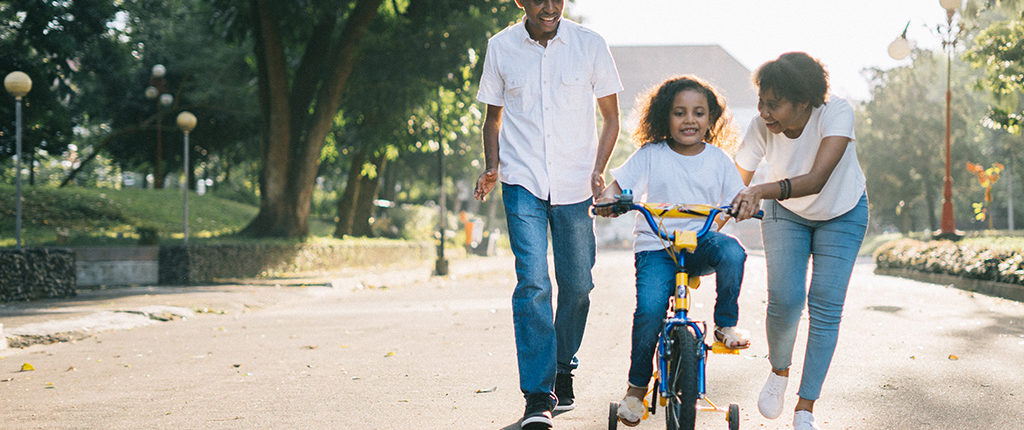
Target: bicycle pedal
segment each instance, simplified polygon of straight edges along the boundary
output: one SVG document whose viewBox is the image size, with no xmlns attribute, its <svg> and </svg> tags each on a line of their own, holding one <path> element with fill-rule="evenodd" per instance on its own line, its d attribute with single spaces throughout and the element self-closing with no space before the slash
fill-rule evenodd
<svg viewBox="0 0 1024 430">
<path fill-rule="evenodd" d="M 728 348 L 725 344 L 720 341 L 715 341 L 711 347 L 711 352 L 717 354 L 733 354 L 737 355 L 740 354 L 740 349 Z"/>
</svg>

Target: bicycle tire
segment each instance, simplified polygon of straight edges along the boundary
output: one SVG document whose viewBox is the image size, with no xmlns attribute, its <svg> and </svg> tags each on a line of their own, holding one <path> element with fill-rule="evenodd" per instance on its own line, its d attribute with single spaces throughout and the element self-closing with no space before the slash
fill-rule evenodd
<svg viewBox="0 0 1024 430">
<path fill-rule="evenodd" d="M 693 430 L 695 425 L 696 411 L 696 403 L 699 395 L 697 387 L 699 350 L 698 341 L 692 331 L 687 326 L 677 326 L 670 334 L 671 344 L 669 356 L 669 373 L 668 386 L 670 390 L 666 407 L 666 425 L 668 430 Z"/>
</svg>

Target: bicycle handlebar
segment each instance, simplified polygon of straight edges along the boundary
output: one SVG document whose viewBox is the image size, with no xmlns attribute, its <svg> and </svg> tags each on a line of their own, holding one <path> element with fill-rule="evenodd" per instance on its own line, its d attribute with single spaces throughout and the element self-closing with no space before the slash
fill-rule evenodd
<svg viewBox="0 0 1024 430">
<path fill-rule="evenodd" d="M 705 222 L 697 234 L 698 239 L 704 236 L 709 230 L 711 225 L 719 213 L 725 213 L 733 217 L 731 205 L 718 206 L 685 204 L 674 204 L 633 203 L 633 194 L 628 190 L 623 190 L 622 194 L 616 195 L 618 201 L 609 203 L 594 204 L 591 209 L 591 213 L 594 213 L 594 209 L 601 207 L 611 207 L 614 214 L 620 215 L 632 210 L 636 210 L 643 214 L 651 229 L 664 239 L 671 242 L 675 239 L 674 234 L 668 234 L 660 229 L 658 224 L 654 219 L 653 210 L 660 217 L 705 217 Z M 764 212 L 760 210 L 752 217 L 759 219 L 763 219 Z"/>
</svg>

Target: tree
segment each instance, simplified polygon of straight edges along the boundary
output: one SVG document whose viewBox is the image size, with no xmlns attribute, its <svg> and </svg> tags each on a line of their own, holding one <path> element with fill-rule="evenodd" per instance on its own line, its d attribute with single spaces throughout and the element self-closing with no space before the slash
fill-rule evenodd
<svg viewBox="0 0 1024 430">
<path fill-rule="evenodd" d="M 1011 135 L 1021 136 L 1024 123 L 1024 1 L 1016 0 L 987 0 L 971 18 L 976 28 L 980 29 L 971 41 L 972 45 L 965 54 L 965 58 L 983 74 L 977 80 L 977 86 L 990 92 L 995 97 L 990 106 L 986 123 L 988 127 L 1002 130 Z M 999 158 L 1006 162 L 1008 181 L 1011 191 L 1014 180 L 1016 163 L 1014 151 L 1015 145 L 1014 139 L 1006 139 L 1007 143 Z M 1006 200 L 1012 211 L 1013 196 L 1009 195 Z M 1012 219 L 1008 224 L 1013 225 Z"/>
<path fill-rule="evenodd" d="M 181 134 L 175 123 L 177 113 L 186 109 L 195 114 L 200 122 L 191 134 L 190 165 L 185 169 L 190 176 L 189 185 L 194 188 L 193 168 L 203 166 L 203 171 L 224 170 L 246 158 L 258 158 L 255 142 L 257 116 L 255 86 L 251 84 L 254 69 L 249 65 L 251 46 L 245 43 L 229 44 L 210 24 L 217 16 L 217 10 L 203 0 L 127 0 L 122 3 L 126 36 L 134 48 L 128 59 L 127 72 L 120 76 L 113 76 L 93 90 L 99 100 L 95 109 L 113 112 L 109 126 L 112 132 L 103 138 L 110 143 L 103 148 L 125 169 L 161 170 L 166 173 L 179 167 L 182 161 Z M 162 63 L 166 69 L 166 90 L 175 97 L 173 105 L 159 110 L 155 101 L 145 98 L 144 91 L 150 79 L 151 66 Z M 158 158 L 154 142 L 159 129 L 164 144 Z M 163 168 L 155 169 L 156 159 L 162 160 Z"/>
<path fill-rule="evenodd" d="M 309 234 L 308 219 L 313 188 L 325 139 L 331 130 L 338 112 L 342 95 L 354 66 L 362 39 L 384 0 L 329 1 L 325 0 L 285 1 L 251 0 L 247 2 L 221 0 L 214 2 L 218 10 L 218 21 L 235 41 L 243 41 L 252 35 L 259 109 L 260 145 L 262 171 L 260 180 L 261 200 L 259 213 L 242 233 L 258 236 L 299 237 Z"/>
<path fill-rule="evenodd" d="M 36 151 L 56 155 L 63 152 L 74 137 L 73 127 L 83 121 L 85 116 L 83 106 L 89 101 L 80 88 L 96 78 L 92 70 L 109 66 L 107 55 L 121 50 L 122 45 L 118 38 L 119 32 L 106 25 L 114 18 L 117 8 L 114 1 L 68 2 L 12 0 L 0 3 L 0 53 L 0 70 L 5 74 L 18 69 L 26 73 L 33 79 L 33 88 L 25 98 L 23 129 L 23 155 L 31 161 Z M 0 163 L 10 158 L 15 154 L 14 122 L 3 122 L 0 126 Z M 0 118 L 14 118 L 13 104 L 0 102 Z"/>
<path fill-rule="evenodd" d="M 275 2 L 252 0 L 245 4 L 228 0 L 216 1 L 225 25 L 236 39 L 253 35 L 260 110 L 262 175 L 260 213 L 242 232 L 262 236 L 298 237 L 308 234 L 308 218 L 312 193 L 326 139 L 337 124 L 364 129 L 367 117 L 342 111 L 342 99 L 353 97 L 345 92 L 353 89 L 349 81 L 356 67 L 373 56 L 387 60 L 382 68 L 365 71 L 360 74 L 384 74 L 394 67 L 410 71 L 411 88 L 418 88 L 421 72 L 405 65 L 409 61 L 432 64 L 428 54 L 432 50 L 416 48 L 421 41 L 417 23 L 427 23 L 426 32 L 448 25 L 452 32 L 461 31 L 463 22 L 442 20 L 457 16 L 473 17 L 467 28 L 508 7 L 505 1 L 437 0 L 362 0 L 335 1 L 317 0 Z M 401 47 L 412 56 L 396 56 L 393 51 L 376 52 L 361 49 L 369 36 L 380 47 Z M 391 103 L 393 99 L 358 99 L 357 103 Z M 401 113 L 411 97 L 397 100 L 396 111 Z M 447 37 L 442 33 L 428 35 L 428 40 Z M 401 36 L 391 39 L 378 33 Z M 478 30 L 479 37 L 485 38 L 486 32 Z M 376 26 L 373 32 L 368 32 L 372 24 Z M 346 133 L 359 138 L 360 133 Z M 373 136 L 371 131 L 360 134 Z M 469 55 L 464 49 L 460 55 Z"/>
<path fill-rule="evenodd" d="M 869 70 L 873 98 L 862 106 L 857 125 L 857 143 L 858 157 L 864 169 L 871 202 L 872 222 L 877 225 L 895 226 L 902 232 L 938 229 L 938 213 L 942 201 L 941 192 L 945 167 L 942 147 L 944 128 L 945 57 L 936 52 L 916 51 L 911 65 L 887 70 Z M 951 158 L 956 166 L 962 166 L 962 160 L 982 158 L 991 137 L 978 120 L 983 114 L 986 105 L 984 95 L 963 83 L 971 79 L 953 79 L 952 142 Z M 973 211 L 969 205 L 970 179 L 961 169 L 955 167 L 952 171 L 954 182 L 954 212 L 961 226 L 973 218 Z M 971 71 L 961 62 L 953 61 L 953 76 L 973 76 Z"/>
<path fill-rule="evenodd" d="M 364 42 L 364 49 L 343 102 L 342 112 L 349 130 L 346 151 L 353 154 L 345 189 L 338 200 L 338 221 L 334 236 L 369 234 L 368 218 L 381 180 L 391 168 L 403 173 L 396 180 L 408 185 L 413 182 L 425 183 L 432 199 L 439 192 L 438 151 L 445 150 L 448 177 L 461 177 L 482 152 L 479 136 L 479 110 L 474 101 L 482 56 L 488 38 L 518 17 L 520 12 L 512 2 L 500 0 L 447 0 L 442 2 L 412 1 L 404 8 L 383 11 Z"/>
</svg>

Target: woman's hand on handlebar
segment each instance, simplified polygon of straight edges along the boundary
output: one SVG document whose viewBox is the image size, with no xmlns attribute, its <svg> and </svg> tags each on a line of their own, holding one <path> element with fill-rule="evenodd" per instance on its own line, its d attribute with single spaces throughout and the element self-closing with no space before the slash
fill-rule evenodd
<svg viewBox="0 0 1024 430">
<path fill-rule="evenodd" d="M 751 186 L 740 191 L 735 197 L 731 204 L 732 208 L 731 214 L 738 222 L 755 216 L 760 209 L 762 197 L 758 191 L 756 186 Z"/>
</svg>

